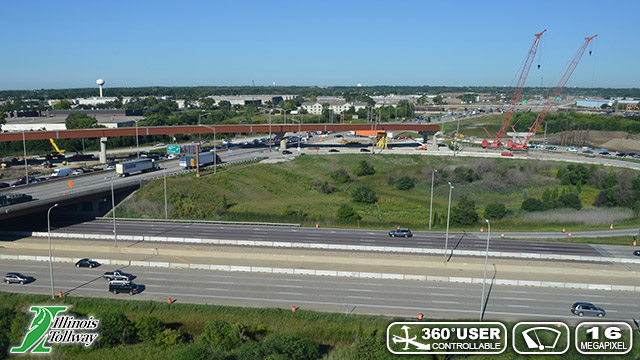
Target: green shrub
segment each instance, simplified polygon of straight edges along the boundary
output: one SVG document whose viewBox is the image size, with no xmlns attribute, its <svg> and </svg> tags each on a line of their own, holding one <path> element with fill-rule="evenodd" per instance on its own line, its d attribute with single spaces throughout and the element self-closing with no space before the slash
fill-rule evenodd
<svg viewBox="0 0 640 360">
<path fill-rule="evenodd" d="M 267 338 L 263 343 L 266 354 L 270 356 L 269 358 L 277 359 L 281 358 L 285 359 L 300 360 L 307 360 L 316 359 L 320 357 L 319 346 L 315 342 L 309 339 L 301 338 L 292 335 L 279 333 L 281 334 L 275 334 Z M 271 357 L 274 355 L 283 355 L 286 357 Z"/>
<path fill-rule="evenodd" d="M 183 344 L 186 340 L 186 335 L 179 329 L 166 329 L 158 334 L 156 338 L 156 345 L 162 345 L 169 346 Z"/>
<path fill-rule="evenodd" d="M 347 183 L 351 181 L 351 178 L 348 173 L 344 168 L 341 168 L 331 173 L 330 175 L 333 180 L 338 183 Z"/>
<path fill-rule="evenodd" d="M 145 316 L 138 319 L 135 324 L 136 333 L 139 340 L 144 342 L 149 341 L 154 341 L 156 338 L 165 328 L 164 324 L 158 319 L 154 317 L 149 316 Z"/>
<path fill-rule="evenodd" d="M 569 208 L 573 208 L 579 211 L 582 207 L 581 201 L 578 195 L 574 193 L 569 193 L 559 197 L 558 202 L 564 207 Z"/>
<path fill-rule="evenodd" d="M 356 176 L 362 176 L 373 175 L 377 172 L 376 171 L 372 165 L 366 161 L 365 160 L 361 160 L 358 165 L 355 171 Z"/>
<path fill-rule="evenodd" d="M 125 314 L 118 312 L 107 312 L 100 315 L 100 336 L 98 339 L 100 346 L 111 346 L 115 345 L 132 343 L 136 340 L 135 328 Z"/>
<path fill-rule="evenodd" d="M 537 199 L 533 198 L 528 198 L 523 201 L 521 206 L 522 210 L 530 212 L 538 211 L 542 211 L 546 209 L 544 203 Z"/>
<path fill-rule="evenodd" d="M 174 360 L 224 360 L 228 358 L 225 353 L 219 350 L 215 349 L 211 349 L 205 346 L 197 344 L 192 344 L 177 352 L 174 357 Z"/>
<path fill-rule="evenodd" d="M 356 188 L 351 194 L 353 202 L 358 202 L 371 204 L 376 203 L 378 199 L 376 194 L 373 190 L 368 187 L 363 185 Z"/>
<path fill-rule="evenodd" d="M 451 220 L 454 224 L 463 225 L 471 225 L 477 223 L 478 219 L 478 215 L 475 206 L 475 201 L 468 199 L 466 195 L 462 196 L 456 205 L 452 210 Z"/>
<path fill-rule="evenodd" d="M 215 320 L 206 326 L 202 334 L 198 339 L 198 343 L 204 345 L 209 346 L 223 350 L 228 351 L 236 347 L 242 343 L 242 341 L 237 331 L 233 327 L 223 320 Z"/>
<path fill-rule="evenodd" d="M 322 182 L 320 181 L 316 181 L 313 186 L 315 190 L 322 193 L 327 194 L 333 193 L 335 191 L 335 187 L 327 181 Z"/>
<path fill-rule="evenodd" d="M 350 206 L 346 204 L 342 204 L 340 208 L 338 210 L 336 214 L 336 217 L 340 219 L 355 220 L 360 220 L 361 216 Z"/>
<path fill-rule="evenodd" d="M 506 214 L 507 211 L 505 205 L 500 203 L 490 203 L 486 205 L 484 213 L 485 214 L 485 218 L 490 219 L 499 219 L 503 218 Z"/>
<path fill-rule="evenodd" d="M 408 176 L 403 176 L 397 181 L 396 186 L 399 190 L 409 190 L 415 187 L 415 181 L 412 177 Z"/>
</svg>

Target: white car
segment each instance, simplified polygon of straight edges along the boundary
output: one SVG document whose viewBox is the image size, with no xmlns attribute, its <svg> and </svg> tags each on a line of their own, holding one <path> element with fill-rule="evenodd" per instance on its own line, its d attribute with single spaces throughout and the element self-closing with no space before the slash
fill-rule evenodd
<svg viewBox="0 0 640 360">
<path fill-rule="evenodd" d="M 174 159 L 178 157 L 176 154 L 169 154 L 167 157 L 167 159 Z"/>
<path fill-rule="evenodd" d="M 579 150 L 575 147 L 571 147 L 567 148 L 568 153 L 569 152 L 573 152 L 577 153 L 578 151 Z"/>
</svg>

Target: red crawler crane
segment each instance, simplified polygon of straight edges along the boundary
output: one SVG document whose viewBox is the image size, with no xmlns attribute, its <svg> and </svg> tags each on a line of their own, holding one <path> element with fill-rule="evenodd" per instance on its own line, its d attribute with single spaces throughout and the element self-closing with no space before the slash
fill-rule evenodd
<svg viewBox="0 0 640 360">
<path fill-rule="evenodd" d="M 553 105 L 553 99 L 555 99 L 559 96 L 581 59 L 590 41 L 599 35 L 597 34 L 591 37 L 586 37 L 585 41 L 573 58 L 567 69 L 552 94 L 548 99 L 543 109 L 539 114 L 530 128 L 529 126 L 527 135 L 522 139 L 518 136 L 514 126 L 518 124 L 517 123 L 512 126 L 513 131 L 515 132 L 518 139 L 518 143 L 514 143 L 511 139 L 506 146 L 511 150 L 526 150 L 529 141 L 535 134 L 538 128 L 542 123 Z"/>
<path fill-rule="evenodd" d="M 535 35 L 535 39 L 533 44 L 531 47 L 523 65 L 518 81 L 511 97 L 507 111 L 505 112 L 503 120 L 499 130 L 494 138 L 487 130 L 488 124 L 484 129 L 488 136 L 492 138 L 492 142 L 486 139 L 483 140 L 482 146 L 484 147 L 497 148 L 502 146 L 502 140 L 510 124 L 514 112 L 519 100 L 533 61 L 537 52 L 539 41 L 542 34 L 547 31 L 546 29 Z"/>
</svg>

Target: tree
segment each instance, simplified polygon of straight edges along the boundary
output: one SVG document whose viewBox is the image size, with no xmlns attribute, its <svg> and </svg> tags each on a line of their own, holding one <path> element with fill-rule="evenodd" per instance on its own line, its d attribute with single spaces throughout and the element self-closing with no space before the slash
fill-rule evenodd
<svg viewBox="0 0 640 360">
<path fill-rule="evenodd" d="M 351 179 L 348 173 L 344 168 L 340 168 L 330 174 L 331 178 L 338 183 L 346 183 L 351 181 Z"/>
<path fill-rule="evenodd" d="M 65 121 L 65 125 L 67 129 L 86 129 L 99 127 L 96 119 L 85 114 L 81 113 L 73 113 L 68 115 Z"/>
<path fill-rule="evenodd" d="M 199 344 L 210 346 L 226 351 L 228 351 L 236 347 L 242 343 L 242 340 L 236 330 L 226 322 L 222 320 L 215 320 L 206 326 L 201 336 L 197 340 Z"/>
<path fill-rule="evenodd" d="M 98 339 L 100 346 L 110 346 L 122 344 L 133 343 L 136 338 L 135 328 L 125 314 L 118 312 L 106 312 L 100 316 L 100 336 Z"/>
<path fill-rule="evenodd" d="M 377 202 L 377 197 L 375 191 L 366 186 L 362 185 L 355 189 L 351 194 L 353 202 L 358 202 L 372 204 Z"/>
<path fill-rule="evenodd" d="M 373 175 L 377 172 L 376 171 L 373 166 L 365 160 L 361 160 L 358 165 L 358 166 L 355 171 L 356 176 L 362 176 Z"/>
<path fill-rule="evenodd" d="M 490 203 L 486 205 L 484 213 L 486 218 L 491 219 L 499 219 L 503 218 L 506 214 L 507 211 L 505 205 L 500 203 Z"/>
<path fill-rule="evenodd" d="M 400 190 L 409 190 L 415 187 L 415 181 L 412 177 L 408 176 L 402 176 L 396 183 L 396 187 Z"/>
<path fill-rule="evenodd" d="M 288 334 L 279 333 L 270 336 L 262 343 L 266 353 L 272 356 L 277 354 L 284 355 L 283 359 L 300 360 L 312 360 L 320 357 L 319 346 L 312 340 L 298 337 Z M 274 359 L 278 359 L 281 357 L 274 357 Z"/>
<path fill-rule="evenodd" d="M 574 193 L 567 193 L 567 194 L 560 196 L 558 200 L 560 204 L 564 207 L 569 208 L 573 208 L 577 210 L 581 210 L 582 206 L 580 199 L 578 195 Z"/>
<path fill-rule="evenodd" d="M 551 198 L 551 193 L 548 188 L 545 188 L 545 190 L 542 195 L 541 198 L 542 202 L 548 202 Z"/>
<path fill-rule="evenodd" d="M 135 324 L 135 327 L 138 338 L 141 341 L 149 341 L 153 342 L 160 333 L 165 330 L 164 324 L 157 318 L 149 316 L 145 316 L 138 319 Z"/>
<path fill-rule="evenodd" d="M 522 210 L 529 212 L 540 211 L 542 211 L 546 209 L 545 205 L 539 200 L 534 198 L 528 198 L 523 201 L 521 205 Z"/>
<path fill-rule="evenodd" d="M 361 216 L 350 206 L 346 204 L 342 204 L 338 210 L 336 214 L 336 217 L 340 219 L 353 220 L 360 220 Z"/>
<path fill-rule="evenodd" d="M 551 195 L 551 199 L 558 199 L 559 195 L 559 191 L 558 186 L 556 186 L 553 191 Z"/>
<path fill-rule="evenodd" d="M 431 100 L 437 105 L 441 105 L 443 102 L 443 97 L 440 95 L 438 95 Z"/>
<path fill-rule="evenodd" d="M 452 214 L 451 216 L 453 224 L 464 225 L 470 225 L 475 224 L 478 220 L 478 215 L 476 210 L 475 201 L 471 200 L 465 195 L 460 198 L 460 199 L 456 205 L 452 210 Z"/>
<path fill-rule="evenodd" d="M 53 109 L 56 110 L 67 110 L 71 109 L 71 104 L 70 102 L 66 100 L 61 100 L 63 101 L 60 101 L 55 104 L 54 105 Z"/>
</svg>

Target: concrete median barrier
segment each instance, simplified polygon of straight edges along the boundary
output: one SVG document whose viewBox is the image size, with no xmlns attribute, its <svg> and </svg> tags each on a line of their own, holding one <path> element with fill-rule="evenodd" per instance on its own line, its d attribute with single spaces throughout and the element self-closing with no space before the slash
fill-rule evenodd
<svg viewBox="0 0 640 360">
<path fill-rule="evenodd" d="M 189 264 L 185 263 L 169 263 L 169 268 L 174 269 L 187 269 L 189 268 Z"/>
<path fill-rule="evenodd" d="M 251 267 L 251 272 L 262 273 L 272 273 L 273 271 L 274 270 L 270 267 Z"/>
<path fill-rule="evenodd" d="M 191 269 L 206 270 L 210 270 L 210 265 L 206 264 L 189 264 L 189 268 Z"/>
<path fill-rule="evenodd" d="M 152 267 L 156 267 L 167 268 L 169 267 L 169 263 L 167 262 L 149 262 L 149 266 Z"/>
<path fill-rule="evenodd" d="M 294 269 L 290 268 L 273 268 L 273 273 L 276 274 L 292 274 L 294 273 Z"/>
<path fill-rule="evenodd" d="M 230 271 L 235 272 L 251 272 L 251 267 L 249 266 L 230 266 Z"/>
<path fill-rule="evenodd" d="M 230 266 L 228 265 L 210 265 L 210 270 L 225 271 L 230 271 Z"/>
</svg>

